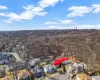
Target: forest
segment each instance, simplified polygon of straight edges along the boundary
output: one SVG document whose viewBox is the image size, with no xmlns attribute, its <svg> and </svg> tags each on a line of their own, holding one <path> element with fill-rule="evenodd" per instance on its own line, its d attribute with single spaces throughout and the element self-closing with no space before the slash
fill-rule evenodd
<svg viewBox="0 0 100 80">
<path fill-rule="evenodd" d="M 48 56 L 52 56 L 56 57 L 61 55 L 64 54 L 64 56 L 72 56 L 92 67 L 97 68 L 99 69 L 100 67 L 100 30 L 90 29 L 92 30 L 35 30 L 17 31 L 1 31 L 0 34 L 0 52 L 15 52 L 19 54 L 22 59 L 28 60 L 35 57 L 39 57 L 44 56 L 44 57 Z"/>
</svg>

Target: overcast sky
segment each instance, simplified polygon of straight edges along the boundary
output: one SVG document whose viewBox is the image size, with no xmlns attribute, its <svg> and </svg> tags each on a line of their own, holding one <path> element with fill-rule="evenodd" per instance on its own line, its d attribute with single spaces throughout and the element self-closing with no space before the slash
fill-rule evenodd
<svg viewBox="0 0 100 80">
<path fill-rule="evenodd" d="M 27 30 L 44 29 L 74 29 L 76 26 L 79 29 L 100 29 L 100 0 L 0 0 L 0 30 Z"/>
</svg>

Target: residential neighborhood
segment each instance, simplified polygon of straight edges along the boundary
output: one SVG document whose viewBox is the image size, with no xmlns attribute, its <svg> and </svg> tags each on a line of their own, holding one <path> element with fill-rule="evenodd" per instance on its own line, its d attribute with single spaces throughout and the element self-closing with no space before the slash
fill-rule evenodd
<svg viewBox="0 0 100 80">
<path fill-rule="evenodd" d="M 43 57 L 41 62 L 41 58 L 34 58 L 27 63 L 23 62 L 25 61 L 23 60 L 19 57 L 18 58 L 18 54 L 16 52 L 17 56 L 11 55 L 16 53 L 5 52 L 7 53 L 3 52 L 5 53 L 2 52 L 0 55 L 0 57 L 3 57 L 0 61 L 5 61 L 7 62 L 2 62 L 2 64 L 0 66 L 0 80 L 41 80 L 39 79 L 44 80 L 57 80 L 55 79 L 59 80 L 63 79 L 64 80 L 78 80 L 78 77 L 81 80 L 81 77 L 84 76 L 84 78 L 82 79 L 88 78 L 85 80 L 99 80 L 99 76 L 91 76 L 87 73 L 86 72 L 88 69 L 87 65 L 81 62 L 74 59 L 65 57 L 61 57 L 50 60 L 51 57 L 48 57 L 48 59 L 46 59 L 51 61 L 47 63 L 45 60 L 43 63 Z M 21 60 L 20 61 L 16 60 L 17 58 Z"/>
<path fill-rule="evenodd" d="M 0 80 L 100 80 L 100 0 L 0 0 Z"/>
</svg>

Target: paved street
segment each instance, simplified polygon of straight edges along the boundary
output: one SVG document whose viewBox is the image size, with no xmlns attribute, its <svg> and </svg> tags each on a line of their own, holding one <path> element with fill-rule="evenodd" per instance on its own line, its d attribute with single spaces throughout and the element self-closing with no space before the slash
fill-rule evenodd
<svg viewBox="0 0 100 80">
<path fill-rule="evenodd" d="M 63 75 L 58 75 L 54 77 L 51 77 L 45 80 L 68 80 L 68 78 L 67 74 L 61 74 Z"/>
</svg>

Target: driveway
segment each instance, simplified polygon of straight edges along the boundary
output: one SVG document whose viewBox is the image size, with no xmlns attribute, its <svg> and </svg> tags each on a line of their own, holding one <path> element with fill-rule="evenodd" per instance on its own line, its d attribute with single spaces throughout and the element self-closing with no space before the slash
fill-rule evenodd
<svg viewBox="0 0 100 80">
<path fill-rule="evenodd" d="M 45 80 L 69 80 L 68 77 L 68 75 L 66 74 L 61 74 L 63 75 L 59 75 L 54 77 L 50 77 L 47 79 Z"/>
</svg>

